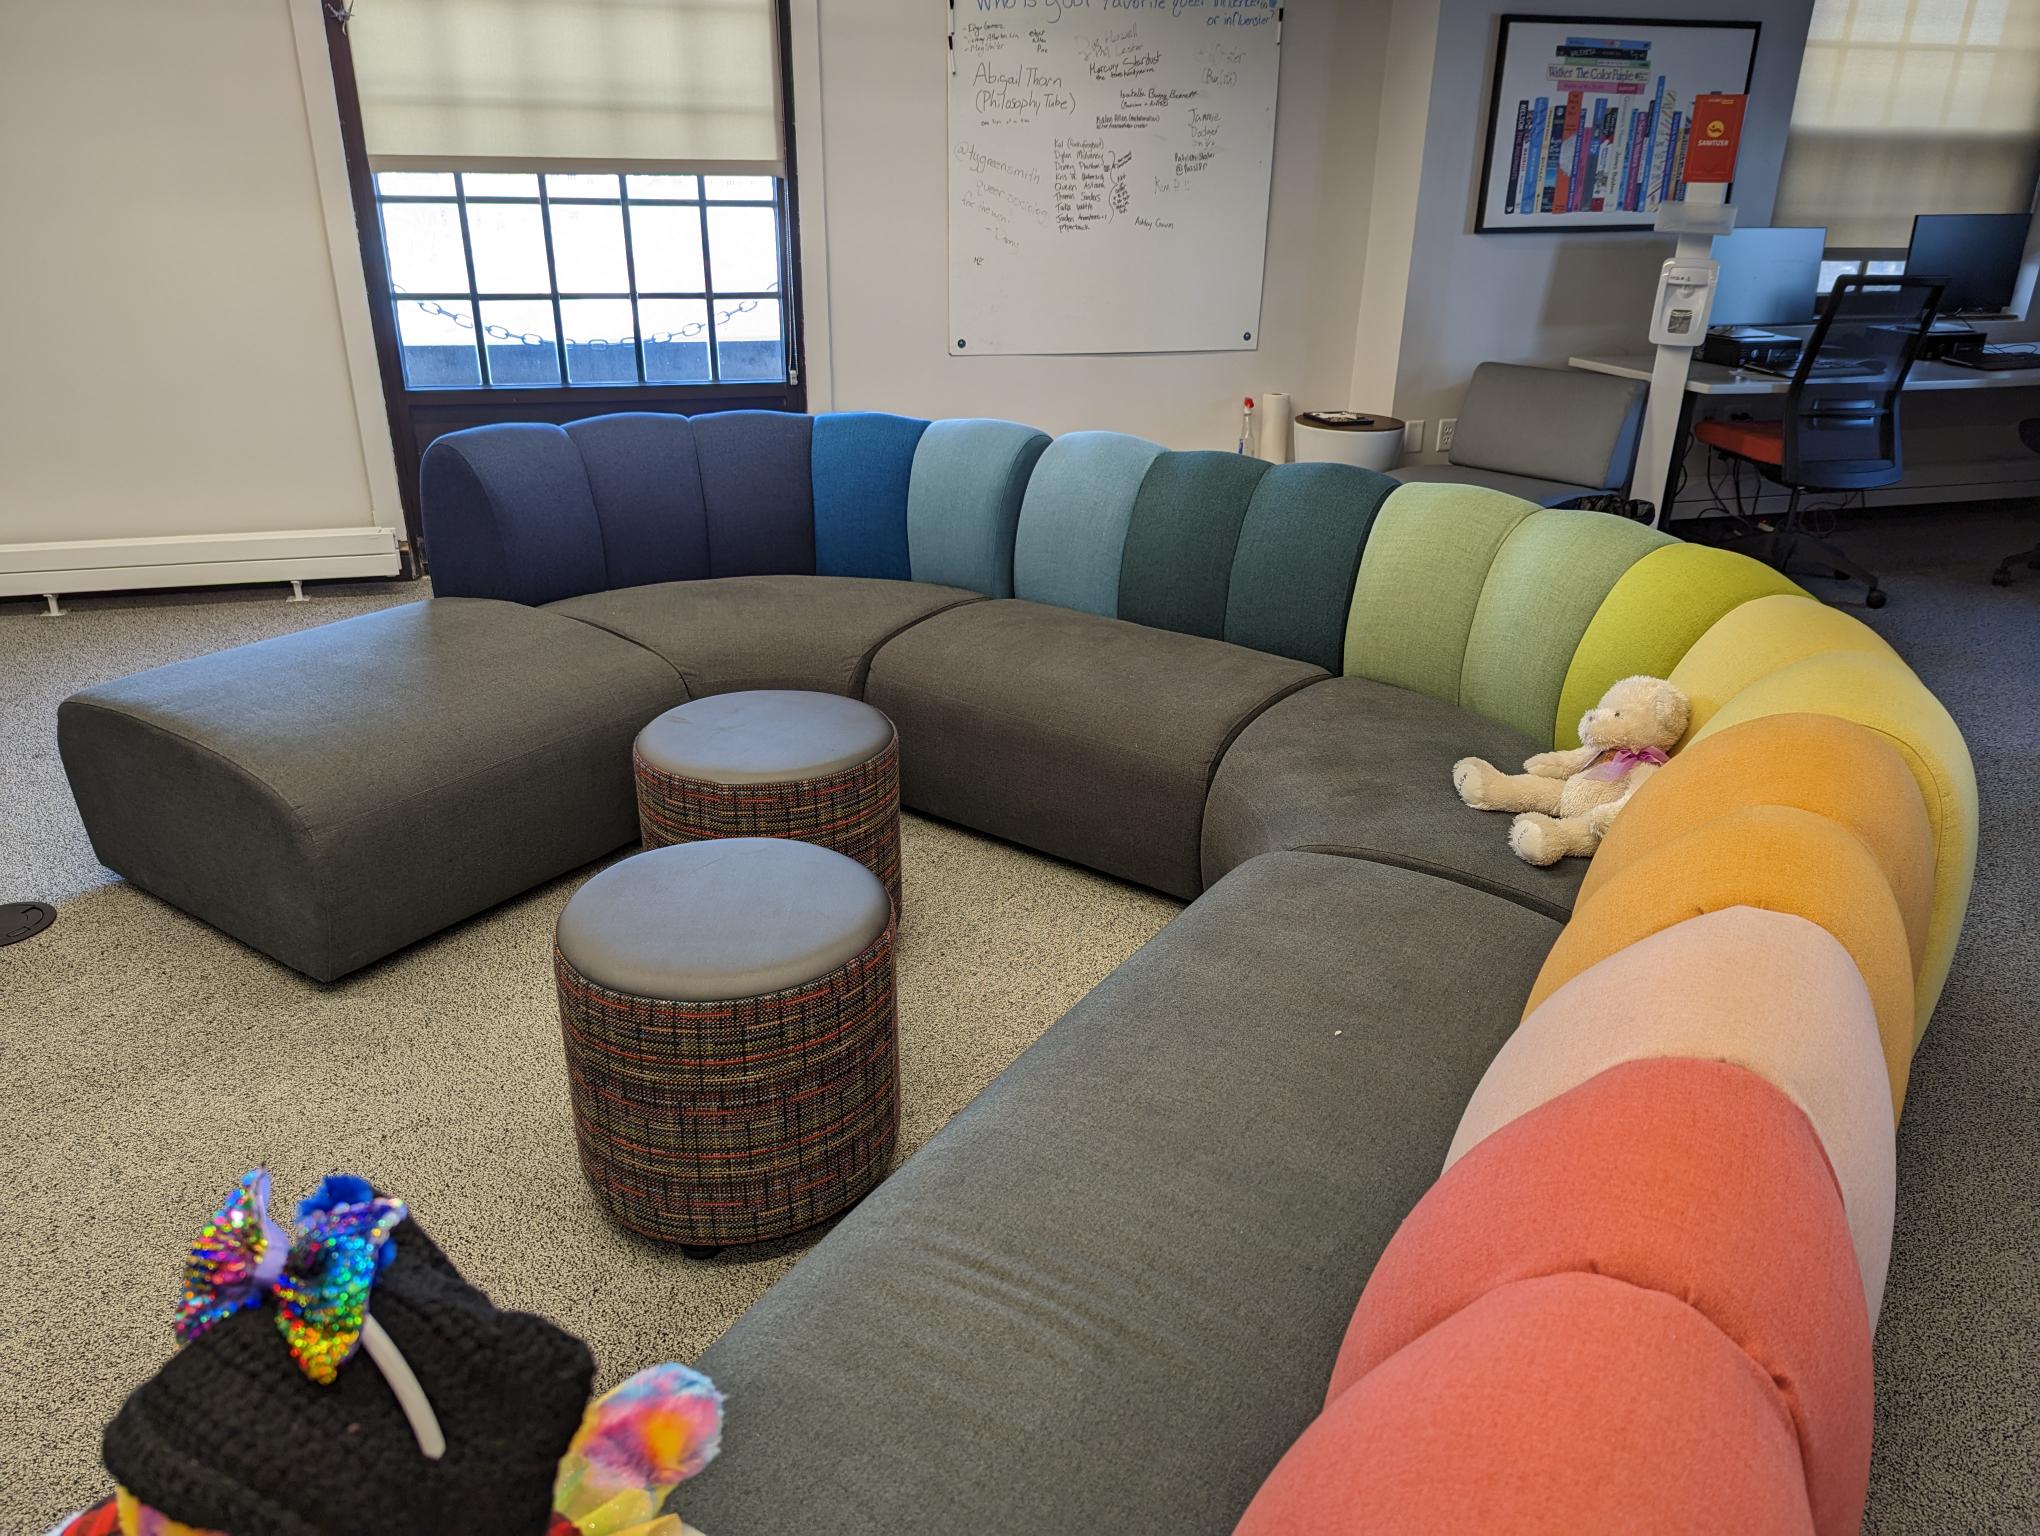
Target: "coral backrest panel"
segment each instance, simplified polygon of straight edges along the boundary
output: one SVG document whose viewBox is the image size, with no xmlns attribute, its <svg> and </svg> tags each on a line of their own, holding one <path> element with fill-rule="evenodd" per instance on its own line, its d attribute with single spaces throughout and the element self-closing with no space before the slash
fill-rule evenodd
<svg viewBox="0 0 2040 1536">
<path fill-rule="evenodd" d="M 1023 499 L 1033 470 L 1049 443 L 1046 433 L 1015 423 L 984 418 L 933 421 L 919 439 L 911 471 L 908 504 L 908 545 L 912 580 L 971 589 L 996 599 L 1014 596 L 1014 550 Z"/>
<path fill-rule="evenodd" d="M 564 428 L 580 453 L 600 525 L 606 565 L 606 586 L 616 588 L 706 577 L 711 572 L 707 523 L 692 420 L 684 416 L 658 413 L 621 413 L 583 419 Z"/>
<path fill-rule="evenodd" d="M 1135 501 L 1149 468 L 1165 450 L 1144 438 L 1115 432 L 1085 431 L 1057 437 L 1040 456 L 1026 490 L 1018 526 L 1014 562 L 1014 595 L 1022 599 L 1117 618 L 1122 560 Z"/>
<path fill-rule="evenodd" d="M 1314 664 L 1336 674 L 1340 669 L 1349 607 L 1360 561 L 1374 521 L 1397 482 L 1375 471 L 1331 463 L 1298 463 L 1273 466 L 1255 485 L 1233 556 L 1223 638 L 1234 643 Z"/>
<path fill-rule="evenodd" d="M 843 412 L 817 415 L 813 420 L 812 467 L 816 574 L 831 576 L 907 580 L 911 576 L 907 513 L 913 461 L 922 436 L 930 424 L 925 420 L 874 412 Z"/>
</svg>

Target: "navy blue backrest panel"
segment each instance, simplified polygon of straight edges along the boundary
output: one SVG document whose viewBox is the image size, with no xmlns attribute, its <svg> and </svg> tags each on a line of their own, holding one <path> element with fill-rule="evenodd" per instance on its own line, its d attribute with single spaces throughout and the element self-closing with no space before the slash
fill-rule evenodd
<svg viewBox="0 0 2040 1536">
<path fill-rule="evenodd" d="M 763 411 L 733 411 L 696 416 L 692 420 L 707 525 L 710 574 L 719 577 L 765 574 L 814 574 L 816 567 L 811 445 L 812 418 L 804 414 Z"/>
<path fill-rule="evenodd" d="M 875 412 L 824 413 L 813 418 L 812 466 L 816 574 L 906 580 L 910 578 L 907 524 L 908 493 L 915 451 L 928 421 Z"/>
<path fill-rule="evenodd" d="M 426 553 L 436 595 L 495 598 L 535 605 L 605 589 L 607 580 L 601 528 L 579 450 L 564 430 L 552 424 L 519 423 L 484 426 L 441 436 L 428 447 L 421 462 L 420 487 Z"/>
<path fill-rule="evenodd" d="M 580 451 L 601 531 L 609 588 L 702 578 L 709 574 L 708 537 L 693 430 L 686 416 L 654 413 L 619 413 L 583 419 L 564 428 Z"/>
</svg>

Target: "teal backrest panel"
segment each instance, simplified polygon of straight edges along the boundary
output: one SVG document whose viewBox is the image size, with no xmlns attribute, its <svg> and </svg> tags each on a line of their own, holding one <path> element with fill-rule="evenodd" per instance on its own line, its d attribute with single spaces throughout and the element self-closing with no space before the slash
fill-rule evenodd
<svg viewBox="0 0 2040 1536">
<path fill-rule="evenodd" d="M 1256 487 L 1272 466 L 1257 458 L 1214 451 L 1164 452 L 1152 462 L 1139 490 L 1129 524 L 1120 575 L 1118 614 L 1122 619 L 1191 634 L 1223 639 L 1235 549 Z"/>
<path fill-rule="evenodd" d="M 1039 458 L 1028 485 L 1021 510 L 1014 557 L 1014 592 L 1019 598 L 1109 617 L 1117 616 L 1123 553 L 1136 498 L 1148 469 L 1165 450 L 1144 438 L 1114 432 L 1084 431 L 1058 437 Z"/>
<path fill-rule="evenodd" d="M 1260 478 L 1252 495 L 1234 554 L 1223 637 L 1234 643 L 1312 663 L 1334 672 L 1340 671 L 1349 608 L 1360 561 L 1375 516 L 1398 482 L 1376 471 L 1330 463 L 1278 464 Z"/>
<path fill-rule="evenodd" d="M 913 580 L 967 588 L 998 599 L 1013 596 L 1014 544 L 1022 502 L 1032 470 L 1050 441 L 1039 430 L 1009 422 L 985 419 L 936 420 L 922 433 L 914 456 L 907 499 L 907 532 L 910 569 Z"/>
</svg>

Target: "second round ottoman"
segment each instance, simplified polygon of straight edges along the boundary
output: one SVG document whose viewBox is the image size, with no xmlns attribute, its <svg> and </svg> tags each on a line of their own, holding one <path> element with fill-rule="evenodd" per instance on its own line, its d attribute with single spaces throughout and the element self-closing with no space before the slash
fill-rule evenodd
<svg viewBox="0 0 2040 1536">
<path fill-rule="evenodd" d="M 688 843 L 633 855 L 594 876 L 574 894 L 558 921 L 553 962 L 580 1161 L 596 1196 L 623 1225 L 649 1236 L 705 1249 L 778 1238 L 846 1210 L 888 1171 L 900 1121 L 890 902 L 875 875 L 841 854 L 797 841 L 746 838 Z"/>
<path fill-rule="evenodd" d="M 862 864 L 880 878 L 897 914 L 901 901 L 898 748 L 894 725 L 882 712 L 855 699 L 819 692 L 764 690 L 710 695 L 665 712 L 640 731 L 633 754 L 641 834 L 648 848 L 702 839 L 753 836 L 797 839 L 830 848 Z"/>
</svg>

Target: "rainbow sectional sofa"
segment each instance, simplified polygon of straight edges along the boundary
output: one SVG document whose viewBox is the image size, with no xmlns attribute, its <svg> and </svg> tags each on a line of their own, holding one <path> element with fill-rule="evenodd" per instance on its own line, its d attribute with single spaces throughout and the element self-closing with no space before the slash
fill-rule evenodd
<svg viewBox="0 0 2040 1536">
<path fill-rule="evenodd" d="M 1192 900 L 1186 911 L 1079 1004 L 817 1246 L 710 1350 L 703 1364 L 730 1395 L 728 1448 L 685 1497 L 690 1522 L 727 1533 L 1705 1531 L 1855 1533 L 1863 1512 L 1872 1422 L 1870 1344 L 1892 1235 L 1895 1115 L 1962 924 L 1975 853 L 1975 782 L 1950 717 L 1875 634 L 1756 564 L 1595 513 L 1542 510 L 1493 492 L 1161 448 L 1117 434 L 1044 435 L 1007 422 L 738 413 L 480 429 L 439 439 L 422 466 L 435 599 L 140 675 L 68 701 L 59 739 L 99 856 L 135 882 L 314 976 L 330 979 L 633 840 L 628 743 L 645 720 L 688 696 L 752 686 L 830 689 L 869 698 L 898 722 L 907 805 Z M 1671 676 L 1694 700 L 1692 731 L 1586 864 L 1534 870 L 1449 792 L 1449 763 L 1575 744 L 1572 723 L 1609 683 L 1637 671 Z"/>
</svg>

